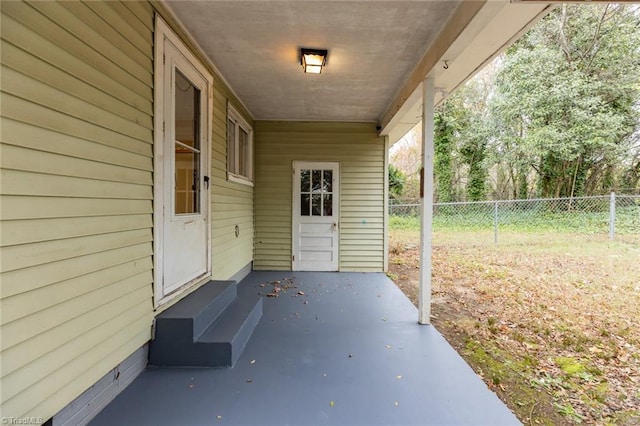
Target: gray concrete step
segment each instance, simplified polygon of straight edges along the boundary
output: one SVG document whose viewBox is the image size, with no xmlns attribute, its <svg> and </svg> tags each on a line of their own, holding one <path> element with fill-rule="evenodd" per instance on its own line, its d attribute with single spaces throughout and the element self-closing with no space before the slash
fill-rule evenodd
<svg viewBox="0 0 640 426">
<path fill-rule="evenodd" d="M 232 366 L 244 348 L 262 314 L 262 300 L 259 296 L 237 297 L 237 283 L 230 281 L 211 281 L 182 300 L 156 318 L 155 338 L 150 342 L 149 363 L 155 366 L 186 366 L 217 367 Z"/>
<path fill-rule="evenodd" d="M 219 356 L 213 362 L 218 366 L 233 366 L 244 349 L 263 313 L 263 308 L 262 297 L 256 296 L 237 298 L 235 302 L 221 315 L 219 319 L 206 330 L 202 334 L 195 342 L 199 345 L 215 345 L 225 350 L 219 350 Z"/>
<path fill-rule="evenodd" d="M 237 285 L 235 281 L 210 281 L 156 317 L 156 326 L 155 339 L 183 340 L 193 341 L 218 318 L 237 296 Z"/>
</svg>

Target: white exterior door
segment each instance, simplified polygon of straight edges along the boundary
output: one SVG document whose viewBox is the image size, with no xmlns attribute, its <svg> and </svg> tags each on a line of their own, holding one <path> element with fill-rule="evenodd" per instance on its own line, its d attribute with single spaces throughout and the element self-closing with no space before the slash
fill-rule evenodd
<svg viewBox="0 0 640 426">
<path fill-rule="evenodd" d="M 164 58 L 161 71 L 162 87 L 161 101 L 156 98 L 156 102 L 162 102 L 162 126 L 156 128 L 162 132 L 161 146 L 156 147 L 156 185 L 162 186 L 156 190 L 155 211 L 159 217 L 156 223 L 157 238 L 156 254 L 159 258 L 156 267 L 160 269 L 156 277 L 156 301 L 161 301 L 177 290 L 202 280 L 211 274 L 210 243 L 209 159 L 210 109 L 209 102 L 212 78 L 208 73 L 171 33 L 162 36 L 162 55 L 156 57 Z"/>
<path fill-rule="evenodd" d="M 296 271 L 337 271 L 339 267 L 339 164 L 331 162 L 294 162 L 293 207 L 293 250 L 292 269 Z"/>
</svg>

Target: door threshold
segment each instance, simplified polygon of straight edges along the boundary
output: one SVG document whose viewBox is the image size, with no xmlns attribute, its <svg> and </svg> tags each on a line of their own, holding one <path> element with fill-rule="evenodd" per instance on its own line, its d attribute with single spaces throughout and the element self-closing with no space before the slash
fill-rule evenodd
<svg viewBox="0 0 640 426">
<path fill-rule="evenodd" d="M 165 296 L 159 300 L 155 301 L 154 312 L 157 314 L 167 309 L 179 301 L 185 296 L 189 294 L 211 280 L 211 273 L 206 274 L 198 277 L 191 280 Z"/>
</svg>

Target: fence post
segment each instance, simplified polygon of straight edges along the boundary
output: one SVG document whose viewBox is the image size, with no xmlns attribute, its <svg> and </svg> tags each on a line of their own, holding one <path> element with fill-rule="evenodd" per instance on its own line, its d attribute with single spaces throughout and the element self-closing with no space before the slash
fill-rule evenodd
<svg viewBox="0 0 640 426">
<path fill-rule="evenodd" d="M 494 244 L 498 244 L 498 202 L 497 199 L 494 203 Z"/>
<path fill-rule="evenodd" d="M 609 238 L 614 241 L 615 235 L 615 218 L 616 214 L 615 210 L 616 206 L 616 199 L 615 192 L 612 191 L 610 196 L 609 227 Z"/>
</svg>

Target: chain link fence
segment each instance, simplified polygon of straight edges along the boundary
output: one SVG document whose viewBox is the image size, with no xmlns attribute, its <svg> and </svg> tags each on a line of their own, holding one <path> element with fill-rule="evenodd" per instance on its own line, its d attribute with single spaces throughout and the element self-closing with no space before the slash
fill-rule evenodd
<svg viewBox="0 0 640 426">
<path fill-rule="evenodd" d="M 562 233 L 600 235 L 607 235 L 612 239 L 619 237 L 640 241 L 640 195 L 617 195 L 613 193 L 607 196 L 577 197 L 569 198 L 512 200 L 469 202 L 439 203 L 434 204 L 433 231 L 481 231 L 492 234 L 495 243 L 499 242 L 501 234 L 512 233 Z M 419 226 L 420 203 L 401 203 L 391 202 L 389 208 L 391 226 L 415 222 L 413 226 Z"/>
</svg>

